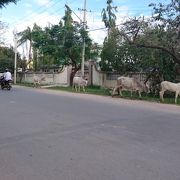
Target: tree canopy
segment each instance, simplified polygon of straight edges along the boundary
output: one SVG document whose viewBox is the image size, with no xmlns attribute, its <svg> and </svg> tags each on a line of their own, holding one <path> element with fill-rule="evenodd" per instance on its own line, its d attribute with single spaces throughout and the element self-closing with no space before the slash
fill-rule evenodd
<svg viewBox="0 0 180 180">
<path fill-rule="evenodd" d="M 95 51 L 92 53 L 91 49 L 95 47 L 87 32 L 80 23 L 73 21 L 71 9 L 67 6 L 65 10 L 65 15 L 59 23 L 55 25 L 50 25 L 44 28 L 42 28 L 35 23 L 32 29 L 28 28 L 23 31 L 19 33 L 18 32 L 20 45 L 21 44 L 28 42 L 26 41 L 30 42 L 29 50 L 29 54 L 33 52 L 31 57 L 28 58 L 33 60 L 34 71 L 43 67 L 50 67 L 54 66 L 61 67 L 68 65 L 72 65 L 72 70 L 71 81 L 75 73 L 81 68 L 82 55 L 82 51 L 83 41 L 84 39 L 86 44 L 85 57 L 85 61 L 91 57 L 92 55 L 95 56 Z"/>
<path fill-rule="evenodd" d="M 172 57 L 173 61 L 179 64 L 180 64 L 180 11 L 180 7 L 179 0 L 171 0 L 171 3 L 167 4 L 161 4 L 163 3 L 155 4 L 150 4 L 154 11 L 153 15 L 151 19 L 145 19 L 144 17 L 136 18 L 132 18 L 125 22 L 123 26 L 120 30 L 120 35 L 124 37 L 129 43 L 141 48 L 143 47 L 147 48 L 158 49 L 163 51 L 167 53 Z"/>
<path fill-rule="evenodd" d="M 115 71 L 123 74 L 127 72 L 131 72 L 135 71 L 142 72 L 151 72 L 153 68 L 158 67 L 159 70 L 163 75 L 166 80 L 173 80 L 175 77 L 175 69 L 176 63 L 180 64 L 180 34 L 179 7 L 179 1 L 171 1 L 171 3 L 166 5 L 158 4 L 159 5 L 153 4 L 149 6 L 153 7 L 154 11 L 152 18 L 146 19 L 142 17 L 129 18 L 118 30 L 116 26 L 108 33 L 108 38 L 106 37 L 104 41 L 103 48 L 101 54 L 101 59 L 100 66 L 102 70 L 107 71 Z"/>
<path fill-rule="evenodd" d="M 14 70 L 14 52 L 13 47 L 8 48 L 10 47 L 8 47 L 0 46 L 0 72 L 4 72 L 7 67 L 12 73 Z M 20 57 L 20 55 L 18 52 L 17 57 L 17 67 L 20 67 L 24 69 L 25 65 L 24 67 L 24 62 L 26 61 L 22 61 Z"/>
</svg>

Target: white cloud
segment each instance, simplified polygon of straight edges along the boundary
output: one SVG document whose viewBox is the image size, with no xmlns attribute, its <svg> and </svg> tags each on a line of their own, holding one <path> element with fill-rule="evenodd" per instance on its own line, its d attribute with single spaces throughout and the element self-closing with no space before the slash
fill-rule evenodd
<svg viewBox="0 0 180 180">
<path fill-rule="evenodd" d="M 96 42 L 100 44 L 102 44 L 106 35 L 107 35 L 107 33 L 106 29 L 102 29 L 105 28 L 104 24 L 101 19 L 99 15 L 99 13 L 97 17 L 97 15 L 95 16 L 91 15 L 93 16 L 87 16 L 87 22 L 89 33 L 94 42 Z"/>
<path fill-rule="evenodd" d="M 36 3 L 41 6 L 50 6 L 51 2 L 50 0 L 35 0 L 35 4 Z"/>
<path fill-rule="evenodd" d="M 107 29 L 105 27 L 104 22 L 102 22 L 102 20 L 101 13 L 97 13 L 91 14 L 93 13 L 88 13 L 87 16 L 88 28 L 89 26 L 90 34 L 91 38 L 96 42 L 100 44 L 102 44 L 104 40 L 104 39 L 107 35 Z M 129 11 L 127 6 L 122 6 L 118 7 L 118 13 L 116 15 L 117 18 L 116 23 L 118 25 L 122 24 L 127 17 L 128 17 Z M 90 31 L 92 30 L 94 30 L 95 28 L 95 31 Z"/>
<path fill-rule="evenodd" d="M 32 18 L 22 22 L 23 21 L 17 21 L 16 19 L 16 26 L 11 26 L 4 35 L 6 38 L 7 39 L 6 44 L 9 45 L 14 45 L 13 38 L 13 30 L 16 29 L 18 33 L 19 32 L 20 32 L 24 30 L 28 27 L 32 28 L 34 24 L 35 23 L 41 27 L 44 27 L 51 23 L 52 24 L 58 24 L 60 20 L 60 16 L 52 15 L 51 15 L 46 12 L 41 14 L 34 13 L 32 14 L 31 12 Z"/>
<path fill-rule="evenodd" d="M 16 28 L 18 33 L 26 29 L 28 26 L 32 28 L 34 23 L 42 27 L 48 26 L 48 24 L 58 24 L 61 18 L 60 15 L 54 15 L 47 12 L 46 12 L 39 14 L 34 12 L 34 14 L 30 9 L 29 11 L 25 11 L 31 15 L 26 17 L 31 17 L 22 22 L 23 21 L 19 21 L 19 23 L 16 18 L 15 20 L 17 23 L 16 22 L 16 27 L 11 27 L 5 36 L 10 40 L 6 42 L 8 43 L 6 44 L 14 44 L 13 41 L 13 29 Z M 101 13 L 87 13 L 86 19 L 90 36 L 94 42 L 96 42 L 100 44 L 102 44 L 107 34 L 107 29 L 106 31 L 103 21 L 102 23 Z M 116 14 L 117 18 L 117 24 L 121 24 L 124 19 L 128 16 L 128 8 L 124 6 L 120 7 L 119 6 L 118 12 L 120 12 Z M 81 13 L 78 11 L 74 13 L 76 13 L 82 20 L 83 18 L 83 13 Z M 38 0 L 38 3 L 46 3 L 50 1 L 41 0 Z M 74 20 L 79 22 L 80 20 L 73 14 L 72 14 Z M 64 12 L 62 12 L 62 17 L 64 14 Z"/>
</svg>

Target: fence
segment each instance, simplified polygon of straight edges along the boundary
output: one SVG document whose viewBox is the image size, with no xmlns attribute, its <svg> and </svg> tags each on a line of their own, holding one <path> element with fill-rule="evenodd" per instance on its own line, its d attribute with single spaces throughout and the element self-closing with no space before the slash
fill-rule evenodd
<svg viewBox="0 0 180 180">
<path fill-rule="evenodd" d="M 43 82 L 42 80 L 42 85 L 48 85 L 65 86 L 69 86 L 70 82 L 70 77 L 71 67 L 69 66 L 70 67 L 65 67 L 61 72 L 57 73 L 52 73 L 38 72 L 34 73 L 32 72 L 28 72 L 22 75 L 22 78 L 20 75 L 20 73 L 17 79 L 18 83 L 20 80 L 21 79 L 21 82 L 33 83 L 33 80 L 34 76 L 41 77 L 43 76 L 45 80 Z"/>
<path fill-rule="evenodd" d="M 138 73 L 134 72 L 126 74 L 119 73 L 113 72 L 105 72 L 98 70 L 94 62 L 92 62 L 94 61 L 90 62 L 90 66 L 88 67 L 90 67 L 89 72 L 91 72 L 89 78 L 89 79 L 91 83 L 91 85 L 95 85 L 100 86 L 107 88 L 111 88 L 115 87 L 116 83 L 118 77 L 121 76 L 133 77 L 143 82 L 146 80 L 146 73 L 136 72 Z"/>
<path fill-rule="evenodd" d="M 88 79 L 88 84 L 91 85 L 99 86 L 107 88 L 113 88 L 116 84 L 117 77 L 124 75 L 122 73 L 108 72 L 104 72 L 97 69 L 96 64 L 92 61 L 89 62 L 89 67 L 86 72 L 86 76 Z M 60 73 L 44 73 L 46 72 L 40 73 L 41 72 L 37 73 L 29 72 L 24 74 L 22 78 L 22 82 L 26 82 L 33 83 L 33 79 L 34 75 L 41 77 L 43 73 L 44 78 L 45 76 L 45 81 L 42 81 L 42 84 L 50 85 L 63 86 L 69 86 L 70 84 L 70 76 L 72 68 L 71 66 L 67 66 L 69 67 L 65 67 Z M 141 81 L 145 81 L 146 77 L 146 74 L 144 73 L 129 73 L 123 76 L 134 77 L 140 80 Z M 18 76 L 17 81 L 20 81 L 20 77 L 19 78 Z"/>
</svg>

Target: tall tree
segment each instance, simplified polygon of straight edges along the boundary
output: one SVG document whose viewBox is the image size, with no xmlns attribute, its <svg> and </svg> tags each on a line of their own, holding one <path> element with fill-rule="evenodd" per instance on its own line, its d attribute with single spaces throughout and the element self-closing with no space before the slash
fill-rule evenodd
<svg viewBox="0 0 180 180">
<path fill-rule="evenodd" d="M 72 13 L 70 8 L 66 7 L 65 14 L 64 16 L 58 25 L 53 25 L 43 28 L 42 28 L 35 24 L 31 32 L 29 28 L 24 31 L 19 33 L 20 37 L 19 42 L 23 43 L 28 40 L 32 43 L 33 51 L 35 52 L 33 59 L 37 62 L 34 62 L 34 68 L 37 69 L 37 66 L 42 65 L 51 66 L 53 65 L 58 66 L 62 66 L 60 67 L 71 65 L 72 67 L 71 80 L 70 78 L 71 83 L 76 72 L 80 69 L 81 65 L 83 39 L 85 39 L 86 45 L 86 49 L 85 60 L 92 56 L 91 55 L 95 56 L 95 51 L 91 52 L 91 48 L 93 48 L 91 39 L 89 37 L 88 32 L 84 30 L 80 23 L 74 22 L 72 18 Z M 37 59 L 37 54 L 38 56 L 38 62 Z"/>
<path fill-rule="evenodd" d="M 87 31 L 85 31 L 83 27 L 78 23 L 73 21 L 72 17 L 72 13 L 71 9 L 67 7 L 65 12 L 65 16 L 63 17 L 64 23 L 63 29 L 64 39 L 64 51 L 66 59 L 65 60 L 66 65 L 72 65 L 72 71 L 70 79 L 71 84 L 72 82 L 72 80 L 77 71 L 81 68 L 82 46 L 83 44 L 83 39 L 84 39 L 86 44 L 85 57 L 85 61 L 89 56 L 90 58 L 90 48 L 92 44 L 92 42 L 88 35 Z"/>
<path fill-rule="evenodd" d="M 138 47 L 141 47 L 157 49 L 161 50 L 167 53 L 173 58 L 174 62 L 180 64 L 180 9 L 180 5 L 179 0 L 170 0 L 172 1 L 168 4 L 161 4 L 163 3 L 155 4 L 150 4 L 151 8 L 152 6 L 154 11 L 153 17 L 149 20 L 145 20 L 144 18 L 134 18 L 129 20 L 124 23 L 124 28 L 121 29 L 120 34 L 120 35 L 124 36 L 129 43 L 134 45 Z"/>
<path fill-rule="evenodd" d="M 113 4 L 113 0 L 107 0 L 107 5 L 106 10 L 104 7 L 101 13 L 102 17 L 102 21 L 104 22 L 106 28 L 108 28 L 108 34 L 109 34 L 111 29 L 114 28 L 115 28 L 116 24 L 116 17 L 115 12 L 117 11 L 117 7 L 112 5 Z"/>
<path fill-rule="evenodd" d="M 27 64 L 31 63 L 32 59 L 32 32 L 30 27 L 26 27 L 28 28 L 23 31 L 18 33 L 19 38 L 20 37 L 18 41 L 18 44 L 19 46 L 25 43 L 28 43 L 29 41 L 28 54 L 28 62 Z"/>
</svg>

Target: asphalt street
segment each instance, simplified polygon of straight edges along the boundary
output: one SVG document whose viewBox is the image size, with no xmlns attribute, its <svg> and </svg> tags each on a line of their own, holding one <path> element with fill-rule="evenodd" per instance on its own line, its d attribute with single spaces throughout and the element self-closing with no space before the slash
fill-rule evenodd
<svg viewBox="0 0 180 180">
<path fill-rule="evenodd" d="M 180 180 L 180 107 L 175 105 L 169 105 L 139 101 L 83 94 L 41 89 L 37 89 L 15 86 L 14 85 L 12 91 L 0 90 L 0 180 Z"/>
</svg>

